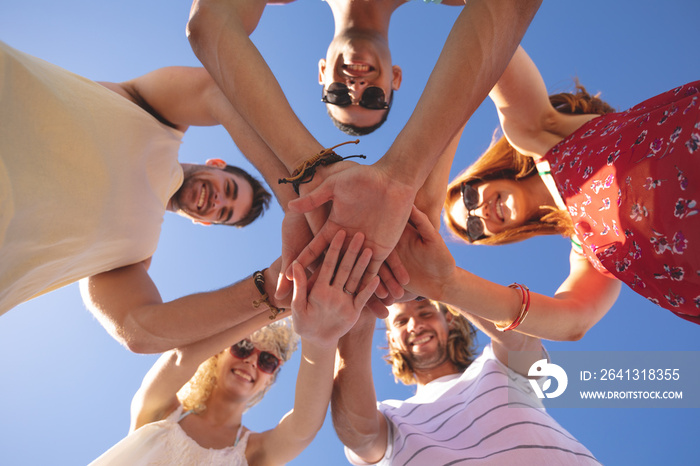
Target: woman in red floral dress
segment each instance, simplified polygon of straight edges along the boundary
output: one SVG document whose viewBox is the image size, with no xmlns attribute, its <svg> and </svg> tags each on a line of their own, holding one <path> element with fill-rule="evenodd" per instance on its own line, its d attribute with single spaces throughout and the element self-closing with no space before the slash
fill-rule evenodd
<svg viewBox="0 0 700 466">
<path fill-rule="evenodd" d="M 445 206 L 445 220 L 452 231 L 468 242 L 478 244 L 505 244 L 544 234 L 562 234 L 572 238 L 571 272 L 552 298 L 517 287 L 504 287 L 484 280 L 455 266 L 442 242 L 430 230 L 419 212 L 413 212 L 414 235 L 405 235 L 402 259 L 412 273 L 409 290 L 459 307 L 486 318 L 506 329 L 516 323 L 519 331 L 551 339 L 578 339 L 614 305 L 622 282 L 646 298 L 692 322 L 700 323 L 700 192 L 700 82 L 687 84 L 645 101 L 624 112 L 616 113 L 603 101 L 589 95 L 580 85 L 577 93 L 549 97 L 540 73 L 521 47 L 490 94 L 497 108 L 505 137 L 498 141 L 478 160 L 449 185 Z"/>
</svg>

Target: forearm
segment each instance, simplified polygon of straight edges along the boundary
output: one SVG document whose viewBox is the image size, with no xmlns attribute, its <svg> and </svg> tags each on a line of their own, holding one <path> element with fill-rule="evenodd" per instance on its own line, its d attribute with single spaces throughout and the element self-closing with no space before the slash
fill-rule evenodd
<svg viewBox="0 0 700 466">
<path fill-rule="evenodd" d="M 111 335 L 132 351 L 140 353 L 160 353 L 176 347 L 182 347 L 220 333 L 260 315 L 269 315 L 266 304 L 255 307 L 252 301 L 260 299 L 260 294 L 250 276 L 237 283 L 215 291 L 192 294 L 169 302 L 163 302 L 144 268 L 136 264 L 85 279 L 81 283 L 81 290 L 85 303 Z M 272 296 L 277 274 L 269 269 L 265 272 L 267 292 Z M 128 289 L 131 293 L 124 293 L 123 289 Z"/>
<path fill-rule="evenodd" d="M 596 323 L 609 308 L 607 304 L 600 306 L 593 306 L 586 295 L 591 293 L 590 288 L 584 288 L 587 292 L 571 293 L 557 293 L 553 298 L 530 291 L 529 313 L 522 324 L 517 327 L 518 332 L 540 338 L 559 341 L 580 339 L 590 327 Z M 462 309 L 467 312 L 483 318 L 502 327 L 507 326 L 516 319 L 522 306 L 522 296 L 519 290 L 491 282 L 468 272 L 460 268 L 456 268 L 455 273 L 446 283 L 441 295 L 433 298 Z"/>
<path fill-rule="evenodd" d="M 371 368 L 371 359 L 372 337 L 374 330 L 374 317 L 371 324 L 358 331 L 353 331 L 340 340 L 338 354 L 336 360 L 336 372 L 331 399 L 331 410 L 334 428 L 340 441 L 360 457 L 369 462 L 380 459 L 384 455 L 386 442 L 386 426 L 383 422 L 383 416 L 378 410 Z"/>
<path fill-rule="evenodd" d="M 522 1 L 518 0 L 470 0 L 465 6 L 454 25 L 414 112 L 390 149 L 378 164 L 393 174 L 400 182 L 413 186 L 416 190 L 421 186 L 445 148 L 485 98 L 505 68 L 539 7 L 541 0 Z"/>
<path fill-rule="evenodd" d="M 188 35 L 193 51 L 220 87 L 228 99 L 283 163 L 288 171 L 292 172 L 299 164 L 321 150 L 321 146 L 306 129 L 294 113 L 277 81 L 263 58 L 248 36 L 256 24 L 264 8 L 264 2 L 256 1 L 223 2 L 217 1 L 199 1 L 192 11 L 188 25 Z M 253 22 L 249 17 L 257 18 Z"/>
<path fill-rule="evenodd" d="M 271 448 L 274 448 L 275 464 L 281 464 L 290 461 L 309 445 L 324 423 L 330 399 L 333 382 L 333 370 L 335 354 L 335 347 L 322 347 L 302 338 L 301 358 L 295 391 L 294 408 L 280 422 L 275 431 L 274 439 L 271 439 Z"/>
</svg>

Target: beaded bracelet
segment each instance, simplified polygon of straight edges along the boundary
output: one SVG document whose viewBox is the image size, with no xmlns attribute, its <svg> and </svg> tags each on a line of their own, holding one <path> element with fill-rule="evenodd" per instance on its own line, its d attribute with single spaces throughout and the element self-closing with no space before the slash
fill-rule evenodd
<svg viewBox="0 0 700 466">
<path fill-rule="evenodd" d="M 284 178 L 278 180 L 278 184 L 291 183 L 296 193 L 299 194 L 299 185 L 311 182 L 315 175 L 316 169 L 320 166 L 325 166 L 350 158 L 357 157 L 365 159 L 366 155 L 355 155 L 342 157 L 333 151 L 336 147 L 351 143 L 358 144 L 360 139 L 352 141 L 348 141 L 323 150 L 298 166 L 290 177 Z"/>
<path fill-rule="evenodd" d="M 510 325 L 503 327 L 496 325 L 496 329 L 503 332 L 515 329 L 518 326 L 523 322 L 527 315 L 529 310 L 530 302 L 530 295 L 529 288 L 524 285 L 516 283 L 509 284 L 509 288 L 519 288 L 521 292 L 522 296 L 522 302 L 520 311 L 518 315 L 514 321 Z"/>
<path fill-rule="evenodd" d="M 253 275 L 254 283 L 261 295 L 261 299 L 253 301 L 253 307 L 257 309 L 261 304 L 265 303 L 268 307 L 271 314 L 269 318 L 270 320 L 274 320 L 279 314 L 285 311 L 285 308 L 279 308 L 270 303 L 268 294 L 265 290 L 265 283 L 264 272 L 266 269 L 261 270 L 263 271 L 256 271 Z"/>
</svg>

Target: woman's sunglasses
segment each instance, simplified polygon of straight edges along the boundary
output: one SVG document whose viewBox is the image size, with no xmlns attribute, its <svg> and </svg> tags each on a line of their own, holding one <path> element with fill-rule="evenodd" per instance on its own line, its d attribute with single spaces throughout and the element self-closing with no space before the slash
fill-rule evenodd
<svg viewBox="0 0 700 466">
<path fill-rule="evenodd" d="M 235 357 L 239 359 L 246 359 L 257 350 L 258 353 L 257 367 L 263 372 L 269 374 L 273 374 L 281 364 L 280 359 L 273 354 L 267 351 L 259 351 L 250 340 L 245 339 L 231 346 L 230 353 Z"/>
<path fill-rule="evenodd" d="M 472 186 L 473 181 L 471 182 L 463 182 L 461 186 L 461 194 L 464 205 L 467 210 L 467 220 L 466 224 L 468 237 L 472 241 L 482 240 L 488 236 L 484 234 L 485 225 L 481 217 L 471 215 L 471 211 L 479 207 L 479 194 L 477 189 Z"/>
<path fill-rule="evenodd" d="M 322 87 L 322 101 L 326 103 L 342 107 L 350 106 L 352 102 L 348 87 L 344 84 L 339 82 L 332 82 L 327 89 Z M 373 110 L 382 110 L 391 107 L 385 100 L 385 93 L 381 88 L 374 86 L 368 86 L 363 93 L 359 105 L 365 108 Z"/>
</svg>

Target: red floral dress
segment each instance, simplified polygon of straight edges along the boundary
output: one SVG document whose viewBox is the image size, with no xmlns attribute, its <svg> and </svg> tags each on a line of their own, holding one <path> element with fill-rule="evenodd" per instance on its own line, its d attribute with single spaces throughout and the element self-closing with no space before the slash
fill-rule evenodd
<svg viewBox="0 0 700 466">
<path fill-rule="evenodd" d="M 584 254 L 598 271 L 615 277 L 646 298 L 686 319 L 700 324 L 700 143 L 700 81 L 682 86 L 647 100 L 626 111 L 598 117 L 588 122 L 549 151 L 545 158 L 550 163 L 552 175 L 573 220 L 577 236 L 581 240 Z"/>
</svg>

